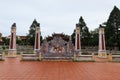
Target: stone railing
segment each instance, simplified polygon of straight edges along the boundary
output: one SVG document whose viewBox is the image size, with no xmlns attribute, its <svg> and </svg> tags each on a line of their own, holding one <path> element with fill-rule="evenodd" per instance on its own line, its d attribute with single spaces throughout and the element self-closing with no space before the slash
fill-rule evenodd
<svg viewBox="0 0 120 80">
<path fill-rule="evenodd" d="M 109 55 L 109 60 L 112 61 L 117 61 L 115 62 L 120 61 L 120 54 L 115 55 L 114 53 L 114 55 L 110 54 Z"/>
<path fill-rule="evenodd" d="M 41 60 L 41 54 L 37 54 L 39 55 L 35 54 L 25 54 L 21 53 L 21 60 Z"/>
<path fill-rule="evenodd" d="M 42 61 L 72 61 L 72 57 L 42 57 Z"/>
<path fill-rule="evenodd" d="M 76 56 L 76 61 L 94 61 L 94 53 L 90 54 L 92 55 L 82 55 Z"/>
<path fill-rule="evenodd" d="M 112 61 L 120 61 L 120 55 L 112 55 Z"/>
<path fill-rule="evenodd" d="M 0 60 L 3 60 L 3 56 L 4 55 L 0 54 Z"/>
</svg>

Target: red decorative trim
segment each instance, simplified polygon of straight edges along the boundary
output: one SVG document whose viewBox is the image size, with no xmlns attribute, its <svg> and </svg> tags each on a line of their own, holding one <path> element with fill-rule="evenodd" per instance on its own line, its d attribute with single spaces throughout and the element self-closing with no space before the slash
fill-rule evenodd
<svg viewBox="0 0 120 80">
<path fill-rule="evenodd" d="M 77 34 L 77 49 L 80 49 L 79 40 L 80 42 L 79 35 L 79 34 Z"/>
<path fill-rule="evenodd" d="M 12 32 L 11 37 L 10 48 L 11 49 L 13 49 L 13 34 Z"/>
<path fill-rule="evenodd" d="M 36 35 L 36 49 L 38 49 L 38 32 Z"/>
<path fill-rule="evenodd" d="M 104 37 L 102 33 L 102 50 L 104 50 Z"/>
</svg>

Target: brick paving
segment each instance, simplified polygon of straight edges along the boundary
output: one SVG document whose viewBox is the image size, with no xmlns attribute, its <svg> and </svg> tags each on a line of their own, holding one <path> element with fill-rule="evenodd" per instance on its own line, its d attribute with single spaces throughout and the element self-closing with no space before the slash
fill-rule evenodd
<svg viewBox="0 0 120 80">
<path fill-rule="evenodd" d="M 20 61 L 19 58 L 6 58 L 5 61 L 0 61 L 0 80 L 120 80 L 120 63 L 104 62 L 57 62 L 53 61 L 49 62 L 45 61 L 44 62 L 36 61 Z"/>
</svg>

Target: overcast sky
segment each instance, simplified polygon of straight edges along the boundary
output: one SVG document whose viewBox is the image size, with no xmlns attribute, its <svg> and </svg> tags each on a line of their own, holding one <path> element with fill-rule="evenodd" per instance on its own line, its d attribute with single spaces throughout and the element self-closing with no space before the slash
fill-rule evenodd
<svg viewBox="0 0 120 80">
<path fill-rule="evenodd" d="M 42 36 L 46 36 L 50 35 L 54 32 L 59 33 L 64 33 L 70 35 L 72 34 L 75 27 L 75 24 L 78 23 L 80 16 L 84 16 L 83 17 L 88 26 L 90 30 L 92 30 L 98 27 L 99 25 L 100 24 L 106 21 L 107 21 L 108 18 L 111 11 L 115 5 L 120 9 L 120 0 L 0 0 L 0 34 L 1 32 L 3 36 L 6 36 L 10 34 L 10 29 L 12 24 L 15 22 L 17 26 L 17 35 L 24 35 L 28 34 L 28 32 L 29 28 L 35 18 L 39 23 L 40 23 Z"/>
</svg>

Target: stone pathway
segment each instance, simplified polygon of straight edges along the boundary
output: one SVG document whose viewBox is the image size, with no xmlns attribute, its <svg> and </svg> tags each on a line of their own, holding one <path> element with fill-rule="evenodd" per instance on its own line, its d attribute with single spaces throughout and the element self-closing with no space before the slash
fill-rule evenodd
<svg viewBox="0 0 120 80">
<path fill-rule="evenodd" d="M 95 62 L 54 62 L 50 62 L 44 61 L 46 62 L 32 61 L 20 61 L 19 58 L 6 58 L 5 61 L 0 61 L 0 80 L 120 80 L 120 63 L 115 63 L 107 62 L 103 63 Z"/>
</svg>

